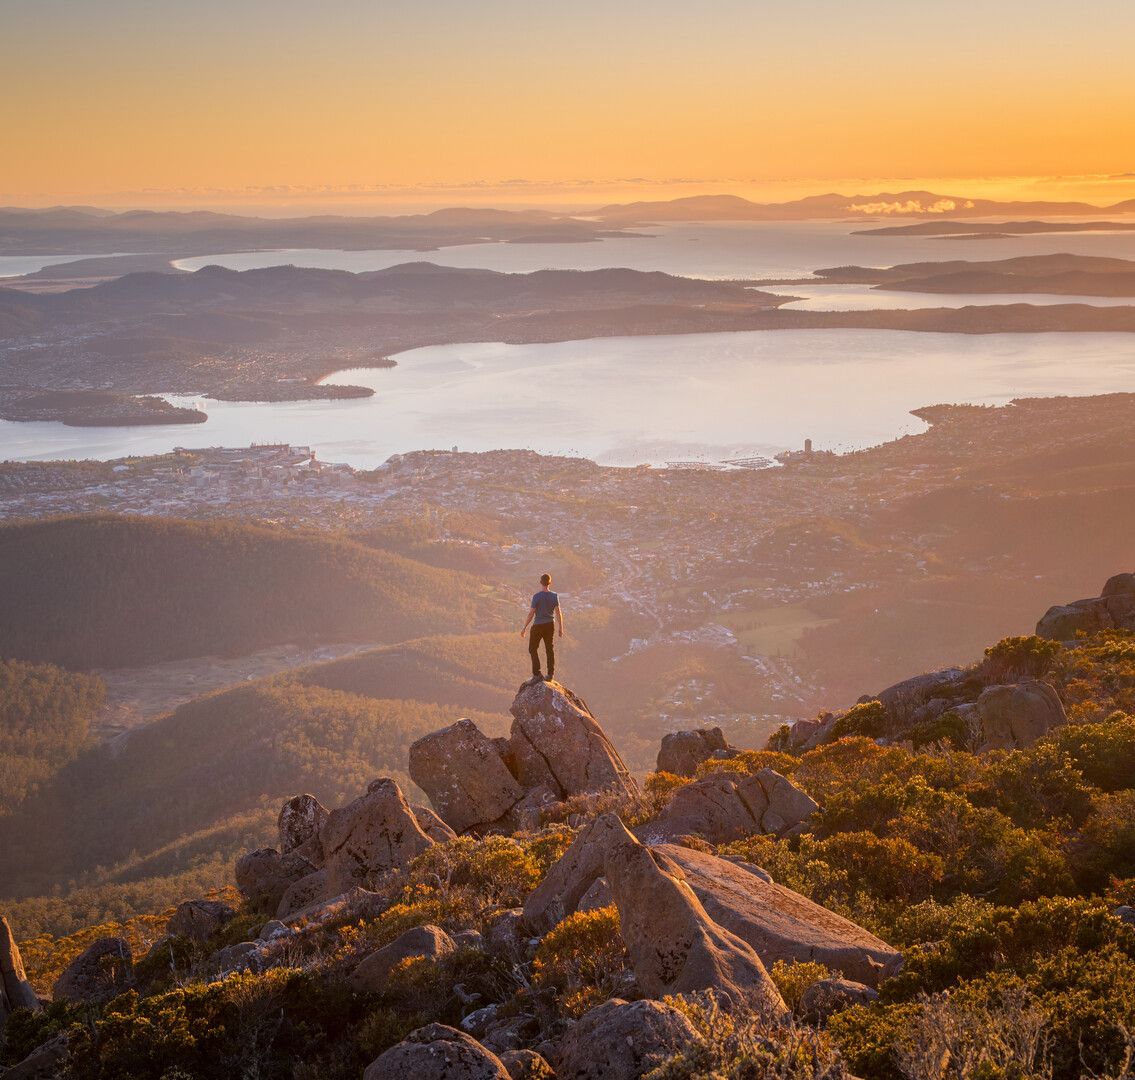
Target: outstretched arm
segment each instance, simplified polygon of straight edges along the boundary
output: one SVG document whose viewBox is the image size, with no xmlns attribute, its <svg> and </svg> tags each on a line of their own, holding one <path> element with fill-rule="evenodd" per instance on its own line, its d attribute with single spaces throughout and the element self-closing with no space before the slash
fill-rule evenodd
<svg viewBox="0 0 1135 1080">
<path fill-rule="evenodd" d="M 531 607 L 528 612 L 524 625 L 520 632 L 520 636 L 523 637 L 527 631 L 529 626 L 534 618 L 536 613 L 535 608 Z"/>
</svg>

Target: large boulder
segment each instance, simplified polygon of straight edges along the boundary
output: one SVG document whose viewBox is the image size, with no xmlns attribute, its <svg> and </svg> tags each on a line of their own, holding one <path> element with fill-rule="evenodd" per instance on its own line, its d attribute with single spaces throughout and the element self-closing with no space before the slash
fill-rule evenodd
<svg viewBox="0 0 1135 1080">
<path fill-rule="evenodd" d="M 782 834 L 806 821 L 819 807 L 805 792 L 785 777 L 766 767 L 755 774 L 742 776 L 723 772 L 711 774 L 678 789 L 658 817 L 638 831 L 648 842 L 659 842 L 683 835 L 696 834 L 711 843 L 724 843 L 758 833 Z"/>
<path fill-rule="evenodd" d="M 902 964 L 901 954 L 867 930 L 794 891 L 776 883 L 759 868 L 679 845 L 663 844 L 654 849 L 675 866 L 713 920 L 749 944 L 768 968 L 777 961 L 794 962 L 816 961 L 850 979 L 873 986 L 898 972 Z"/>
<path fill-rule="evenodd" d="M 982 750 L 1020 748 L 1030 746 L 1053 728 L 1067 722 L 1065 710 L 1056 691 L 1048 684 L 1032 678 L 1015 684 L 986 687 L 977 700 L 976 711 L 983 738 Z"/>
<path fill-rule="evenodd" d="M 424 736 L 413 743 L 409 751 L 409 773 L 413 780 L 426 793 L 443 821 L 458 833 L 484 830 L 502 819 L 524 795 L 524 791 L 507 767 L 495 742 L 480 731 L 471 719 L 460 719 L 451 726 Z"/>
<path fill-rule="evenodd" d="M 282 807 L 278 819 L 279 852 L 285 855 L 292 851 L 317 844 L 321 830 L 328 817 L 328 812 L 314 795 L 302 794 L 289 799 Z"/>
<path fill-rule="evenodd" d="M 657 771 L 692 778 L 702 762 L 712 759 L 723 759 L 734 756 L 738 751 L 727 743 L 721 727 L 712 727 L 673 732 L 663 736 L 656 763 Z"/>
<path fill-rule="evenodd" d="M 284 893 L 276 909 L 276 918 L 280 920 L 291 920 L 296 914 L 328 898 L 328 875 L 326 870 L 316 870 L 293 882 Z"/>
<path fill-rule="evenodd" d="M 6 918 L 0 915 L 0 1033 L 12 1011 L 21 1008 L 37 1010 L 41 1007 L 39 1001 L 27 978 L 19 948 Z"/>
<path fill-rule="evenodd" d="M 698 1040 L 697 1032 L 688 1018 L 673 1006 L 654 1000 L 626 1001 L 614 998 L 590 1010 L 569 1029 L 561 1044 L 556 1073 L 562 1080 L 638 1080 Z"/>
<path fill-rule="evenodd" d="M 81 1002 L 104 1002 L 120 994 L 130 986 L 133 980 L 133 959 L 130 945 L 123 938 L 107 937 L 95 941 L 68 965 L 56 981 L 53 988 L 53 1000 L 58 1001 Z"/>
<path fill-rule="evenodd" d="M 27 1057 L 1 1074 L 5 1080 L 57 1080 L 62 1075 L 69 1056 L 71 1035 L 68 1031 L 61 1031 L 31 1052 Z"/>
<path fill-rule="evenodd" d="M 364 1071 L 362 1080 L 510 1080 L 510 1075 L 499 1058 L 467 1034 L 442 1024 L 434 1023 L 414 1031 L 405 1039 L 376 1058 Z"/>
<path fill-rule="evenodd" d="M 433 840 L 423 831 L 395 780 L 385 778 L 371 782 L 366 794 L 346 806 L 331 812 L 320 834 L 327 874 L 327 896 L 334 896 L 358 885 L 364 885 L 373 877 L 395 868 L 403 867 L 433 844 Z"/>
<path fill-rule="evenodd" d="M 275 848 L 261 848 L 245 854 L 237 862 L 235 868 L 235 878 L 238 889 L 251 907 L 261 910 L 275 912 L 288 889 L 297 881 L 314 872 L 317 868 L 296 850 L 283 855 Z"/>
<path fill-rule="evenodd" d="M 228 904 L 222 901 L 206 899 L 195 899 L 181 903 L 167 924 L 166 933 L 172 936 L 185 937 L 197 942 L 204 942 L 225 926 L 235 915 L 235 910 Z"/>
<path fill-rule="evenodd" d="M 454 952 L 456 948 L 454 941 L 447 932 L 437 926 L 427 925 L 409 929 L 392 942 L 371 953 L 361 961 L 352 974 L 349 981 L 353 989 L 362 992 L 379 992 L 383 989 L 391 971 L 404 960 L 411 958 L 422 958 L 439 959 Z"/>
<path fill-rule="evenodd" d="M 855 1005 L 868 1005 L 878 999 L 878 992 L 869 986 L 850 980 L 835 978 L 818 980 L 806 989 L 800 998 L 800 1016 L 806 1023 L 821 1027 L 834 1014 Z"/>
<path fill-rule="evenodd" d="M 1105 584 L 1099 596 L 1051 607 L 1039 621 L 1035 630 L 1038 636 L 1063 641 L 1074 640 L 1078 632 L 1090 634 L 1113 628 L 1135 630 L 1135 573 L 1126 572 L 1112 576 Z"/>
<path fill-rule="evenodd" d="M 510 738 L 510 749 L 516 775 L 525 790 L 545 786 L 559 798 L 608 790 L 632 795 L 637 789 L 637 785 L 611 742 L 584 702 L 558 682 L 536 680 L 522 685 L 511 706 L 513 721 Z"/>
<path fill-rule="evenodd" d="M 512 1080 L 556 1080 L 556 1074 L 548 1062 L 541 1054 L 529 1049 L 503 1051 L 500 1055 L 500 1059 Z"/>
<path fill-rule="evenodd" d="M 908 678 L 888 687 L 875 696 L 890 716 L 898 721 L 909 720 L 913 711 L 933 698 L 950 695 L 965 679 L 965 673 L 961 668 L 953 667 Z"/>
<path fill-rule="evenodd" d="M 612 846 L 605 861 L 605 875 L 620 917 L 620 930 L 629 955 L 637 986 L 645 995 L 654 998 L 709 990 L 731 1005 L 750 1008 L 771 1019 L 784 1018 L 789 1011 L 756 952 L 748 943 L 712 920 L 675 863 L 663 853 L 643 846 L 626 829 L 622 843 Z"/>
</svg>

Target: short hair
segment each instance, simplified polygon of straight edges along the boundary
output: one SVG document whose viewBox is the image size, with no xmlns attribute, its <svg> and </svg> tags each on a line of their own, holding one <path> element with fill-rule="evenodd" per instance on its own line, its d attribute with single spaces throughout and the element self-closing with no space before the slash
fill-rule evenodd
<svg viewBox="0 0 1135 1080">
<path fill-rule="evenodd" d="M 551 575 L 547 573 L 543 573 L 540 578 L 540 584 L 545 587 L 549 586 L 552 580 Z"/>
</svg>

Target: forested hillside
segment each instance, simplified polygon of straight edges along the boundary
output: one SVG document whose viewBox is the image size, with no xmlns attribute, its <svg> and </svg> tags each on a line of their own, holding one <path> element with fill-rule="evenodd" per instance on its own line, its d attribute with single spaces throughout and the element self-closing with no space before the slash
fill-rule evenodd
<svg viewBox="0 0 1135 1080">
<path fill-rule="evenodd" d="M 0 655 L 79 668 L 128 666 L 197 655 L 242 654 L 279 642 L 398 641 L 445 628 L 455 633 L 500 626 L 498 610 L 476 578 L 335 537 L 214 521 L 208 523 L 118 516 L 87 516 L 12 525 L 0 529 Z"/>
</svg>

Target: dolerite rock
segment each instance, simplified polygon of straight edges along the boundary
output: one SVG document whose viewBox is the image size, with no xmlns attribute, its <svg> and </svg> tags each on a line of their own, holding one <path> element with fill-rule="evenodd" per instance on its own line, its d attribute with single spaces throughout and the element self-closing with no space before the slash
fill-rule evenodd
<svg viewBox="0 0 1135 1080">
<path fill-rule="evenodd" d="M 524 911 L 518 908 L 501 912 L 494 917 L 485 928 L 482 938 L 485 951 L 495 957 L 514 963 L 523 960 L 529 950 L 529 938 L 525 928 L 527 924 Z"/>
<path fill-rule="evenodd" d="M 296 851 L 283 855 L 275 848 L 263 848 L 247 853 L 238 860 L 235 867 L 235 879 L 238 888 L 251 907 L 261 910 L 275 912 L 282 898 L 292 884 L 316 870 L 315 866 L 307 859 Z"/>
<path fill-rule="evenodd" d="M 105 1002 L 126 990 L 133 981 L 133 960 L 130 946 L 124 939 L 109 937 L 96 940 L 67 966 L 54 984 L 52 997 L 56 1001 L 83 1002 Z"/>
<path fill-rule="evenodd" d="M 414 1031 L 405 1039 L 376 1058 L 364 1071 L 362 1080 L 510 1080 L 510 1076 L 500 1059 L 471 1037 L 454 1028 L 435 1023 Z"/>
<path fill-rule="evenodd" d="M 524 795 L 524 791 L 507 767 L 495 742 L 480 731 L 471 719 L 461 719 L 449 727 L 422 737 L 412 744 L 409 751 L 409 773 L 415 783 L 425 791 L 440 817 L 458 833 L 484 830 L 502 819 Z"/>
<path fill-rule="evenodd" d="M 978 698 L 976 711 L 983 738 L 981 750 L 1022 748 L 1030 746 L 1053 728 L 1067 722 L 1065 710 L 1055 690 L 1049 684 L 1036 680 L 1028 679 L 1016 684 L 987 687 Z"/>
<path fill-rule="evenodd" d="M 297 913 L 315 904 L 328 898 L 328 871 L 320 869 L 308 874 L 291 884 L 285 892 L 276 909 L 276 919 L 285 920 L 291 918 Z"/>
<path fill-rule="evenodd" d="M 0 1031 L 1 1033 L 11 1012 L 21 1008 L 37 1010 L 41 1007 L 39 1001 L 27 978 L 19 948 L 6 918 L 0 915 Z"/>
<path fill-rule="evenodd" d="M 436 843 L 445 843 L 457 838 L 457 833 L 441 819 L 439 815 L 430 808 L 419 804 L 412 804 L 411 809 L 421 829 Z"/>
<path fill-rule="evenodd" d="M 1061 641 L 1072 641 L 1080 631 L 1090 634 L 1107 629 L 1122 629 L 1135 630 L 1135 573 L 1120 573 L 1110 578 L 1105 584 L 1100 596 L 1051 607 L 1038 622 L 1036 632 L 1038 636 Z"/>
<path fill-rule="evenodd" d="M 637 786 L 615 748 L 584 702 L 558 682 L 537 680 L 522 685 L 512 704 L 511 752 L 517 777 L 525 790 L 545 786 L 559 798 L 586 793 L 609 791 L 631 794 L 637 791 Z"/>
<path fill-rule="evenodd" d="M 500 1059 L 512 1080 L 556 1080 L 556 1074 L 546 1059 L 536 1051 L 526 1049 L 504 1051 L 499 1055 Z"/>
<path fill-rule="evenodd" d="M 350 977 L 349 982 L 352 988 L 360 992 L 378 992 L 383 989 L 392 970 L 404 960 L 411 958 L 427 958 L 437 960 L 454 952 L 457 948 L 448 933 L 439 927 L 430 925 L 413 928 L 405 932 L 392 942 L 371 953 L 360 962 Z"/>
<path fill-rule="evenodd" d="M 620 930 L 633 968 L 636 984 L 645 995 L 654 998 L 709 990 L 732 1006 L 749 1008 L 770 1019 L 784 1019 L 789 1011 L 756 952 L 748 943 L 712 920 L 676 865 L 664 855 L 641 844 L 625 828 L 623 842 L 611 847 L 605 861 L 605 874 L 620 916 Z"/>
<path fill-rule="evenodd" d="M 55 1080 L 63 1074 L 63 1069 L 70 1054 L 70 1034 L 65 1031 L 59 1033 L 37 1048 L 23 1060 L 1 1074 L 5 1080 Z"/>
<path fill-rule="evenodd" d="M 687 777 L 693 777 L 701 763 L 712 758 L 723 759 L 734 756 L 739 751 L 728 744 L 720 727 L 713 727 L 674 732 L 664 735 L 656 763 L 657 771 Z"/>
<path fill-rule="evenodd" d="M 908 721 L 915 709 L 936 697 L 947 696 L 965 680 L 965 672 L 957 666 L 908 678 L 887 688 L 874 696 L 896 722 Z"/>
<path fill-rule="evenodd" d="M 331 812 L 321 832 L 321 842 L 324 852 L 328 895 L 333 896 L 365 883 L 372 877 L 395 868 L 401 868 L 434 843 L 423 831 L 396 782 L 385 778 L 371 782 L 366 794 L 348 805 Z"/>
<path fill-rule="evenodd" d="M 785 777 L 771 769 L 765 768 L 753 775 L 741 776 L 724 772 L 713 773 L 678 789 L 658 817 L 638 830 L 640 836 L 652 843 L 690 834 L 700 836 L 710 843 L 724 843 L 759 833 L 783 834 L 807 820 L 819 807 L 809 796 Z"/>
<path fill-rule="evenodd" d="M 285 855 L 317 839 L 329 813 L 314 795 L 302 794 L 289 799 L 282 807 L 278 819 L 279 851 Z"/>
<path fill-rule="evenodd" d="M 690 1020 L 676 1008 L 660 1001 L 644 1000 L 629 1002 L 613 998 L 589 1011 L 569 1029 L 561 1044 L 556 1073 L 563 1080 L 638 1080 L 697 1041 L 698 1035 Z"/>
<path fill-rule="evenodd" d="M 228 904 L 222 901 L 203 899 L 195 899 L 181 903 L 167 924 L 166 933 L 172 936 L 183 937 L 198 942 L 203 942 L 223 928 L 235 915 L 235 910 Z"/>
<path fill-rule="evenodd" d="M 209 966 L 217 976 L 221 977 L 237 972 L 249 971 L 255 973 L 261 973 L 269 967 L 269 951 L 266 943 L 258 940 L 237 943 L 219 950 L 210 957 L 208 962 Z"/>
<path fill-rule="evenodd" d="M 767 968 L 776 962 L 818 962 L 847 978 L 872 986 L 897 973 L 903 964 L 901 954 L 864 928 L 776 882 L 759 868 L 679 845 L 663 844 L 655 848 L 679 872 L 714 921 L 751 945 Z"/>
<path fill-rule="evenodd" d="M 854 1005 L 868 1005 L 878 998 L 878 992 L 872 988 L 860 983 L 844 979 L 822 979 L 807 988 L 801 997 L 800 1006 L 801 1017 L 806 1023 L 816 1026 L 824 1025 L 830 1016 Z"/>
</svg>

